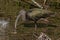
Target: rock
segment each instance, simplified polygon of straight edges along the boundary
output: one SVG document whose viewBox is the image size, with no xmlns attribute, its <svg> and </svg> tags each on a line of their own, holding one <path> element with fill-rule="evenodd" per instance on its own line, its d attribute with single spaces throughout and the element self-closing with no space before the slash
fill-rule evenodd
<svg viewBox="0 0 60 40">
<path fill-rule="evenodd" d="M 48 37 L 45 33 L 41 33 L 40 36 L 35 40 L 50 40 L 52 39 Z"/>
</svg>

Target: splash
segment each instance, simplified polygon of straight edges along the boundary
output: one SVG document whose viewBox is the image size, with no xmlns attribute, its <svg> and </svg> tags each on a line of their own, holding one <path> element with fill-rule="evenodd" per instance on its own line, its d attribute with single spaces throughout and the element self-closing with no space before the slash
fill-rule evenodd
<svg viewBox="0 0 60 40">
<path fill-rule="evenodd" d="M 0 19 L 0 31 L 5 32 L 5 30 L 7 27 L 9 23 L 10 22 L 3 19 Z"/>
<path fill-rule="evenodd" d="M 5 29 L 8 27 L 9 21 L 7 21 L 5 20 L 0 18 L 0 40 L 6 40 L 4 39 L 9 40 L 7 36 L 5 35 L 7 34 Z"/>
<path fill-rule="evenodd" d="M 9 22 L 4 20 L 0 20 L 0 26 L 5 29 L 7 26 Z"/>
</svg>

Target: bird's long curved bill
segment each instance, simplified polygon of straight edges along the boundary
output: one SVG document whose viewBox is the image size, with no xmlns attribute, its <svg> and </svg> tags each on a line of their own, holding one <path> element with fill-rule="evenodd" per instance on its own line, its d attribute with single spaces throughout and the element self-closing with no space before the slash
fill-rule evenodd
<svg viewBox="0 0 60 40">
<path fill-rule="evenodd" d="M 16 19 L 15 22 L 15 28 L 16 30 L 17 23 L 21 15 L 22 14 L 19 14 Z"/>
<path fill-rule="evenodd" d="M 17 28 L 17 24 L 20 17 L 22 16 L 22 20 L 25 21 L 26 17 L 25 19 L 25 14 L 26 12 L 23 8 L 19 13 L 19 14 L 16 19 L 15 22 L 15 30 Z"/>
</svg>

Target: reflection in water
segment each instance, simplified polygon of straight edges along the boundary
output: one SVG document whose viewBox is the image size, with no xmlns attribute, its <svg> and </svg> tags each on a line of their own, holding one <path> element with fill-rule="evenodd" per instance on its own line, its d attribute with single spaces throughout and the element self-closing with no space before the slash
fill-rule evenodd
<svg viewBox="0 0 60 40">
<path fill-rule="evenodd" d="M 0 22 L 0 40 L 9 40 L 8 37 L 7 35 L 6 37 L 7 32 L 6 34 L 6 29 L 8 25 L 9 21 L 7 21 L 3 19 L 1 19 Z"/>
</svg>

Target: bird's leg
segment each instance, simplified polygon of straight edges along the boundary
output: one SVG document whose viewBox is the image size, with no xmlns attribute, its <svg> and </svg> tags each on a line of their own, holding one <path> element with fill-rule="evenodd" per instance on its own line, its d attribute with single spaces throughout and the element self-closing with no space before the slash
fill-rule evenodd
<svg viewBox="0 0 60 40">
<path fill-rule="evenodd" d="M 32 40 L 33 40 L 34 37 L 38 38 L 37 37 L 35 34 L 37 34 L 37 21 L 34 21 L 35 27 L 35 31 L 33 33 Z"/>
<path fill-rule="evenodd" d="M 44 3 L 43 4 L 45 5 L 47 1 L 48 0 L 44 0 Z"/>
<path fill-rule="evenodd" d="M 40 5 L 38 4 L 40 3 L 38 3 L 34 0 L 31 1 L 36 4 L 39 8 L 43 9 L 44 8 Z"/>
<path fill-rule="evenodd" d="M 37 31 L 37 22 L 35 20 L 34 24 L 35 22 L 35 34 Z"/>
</svg>

